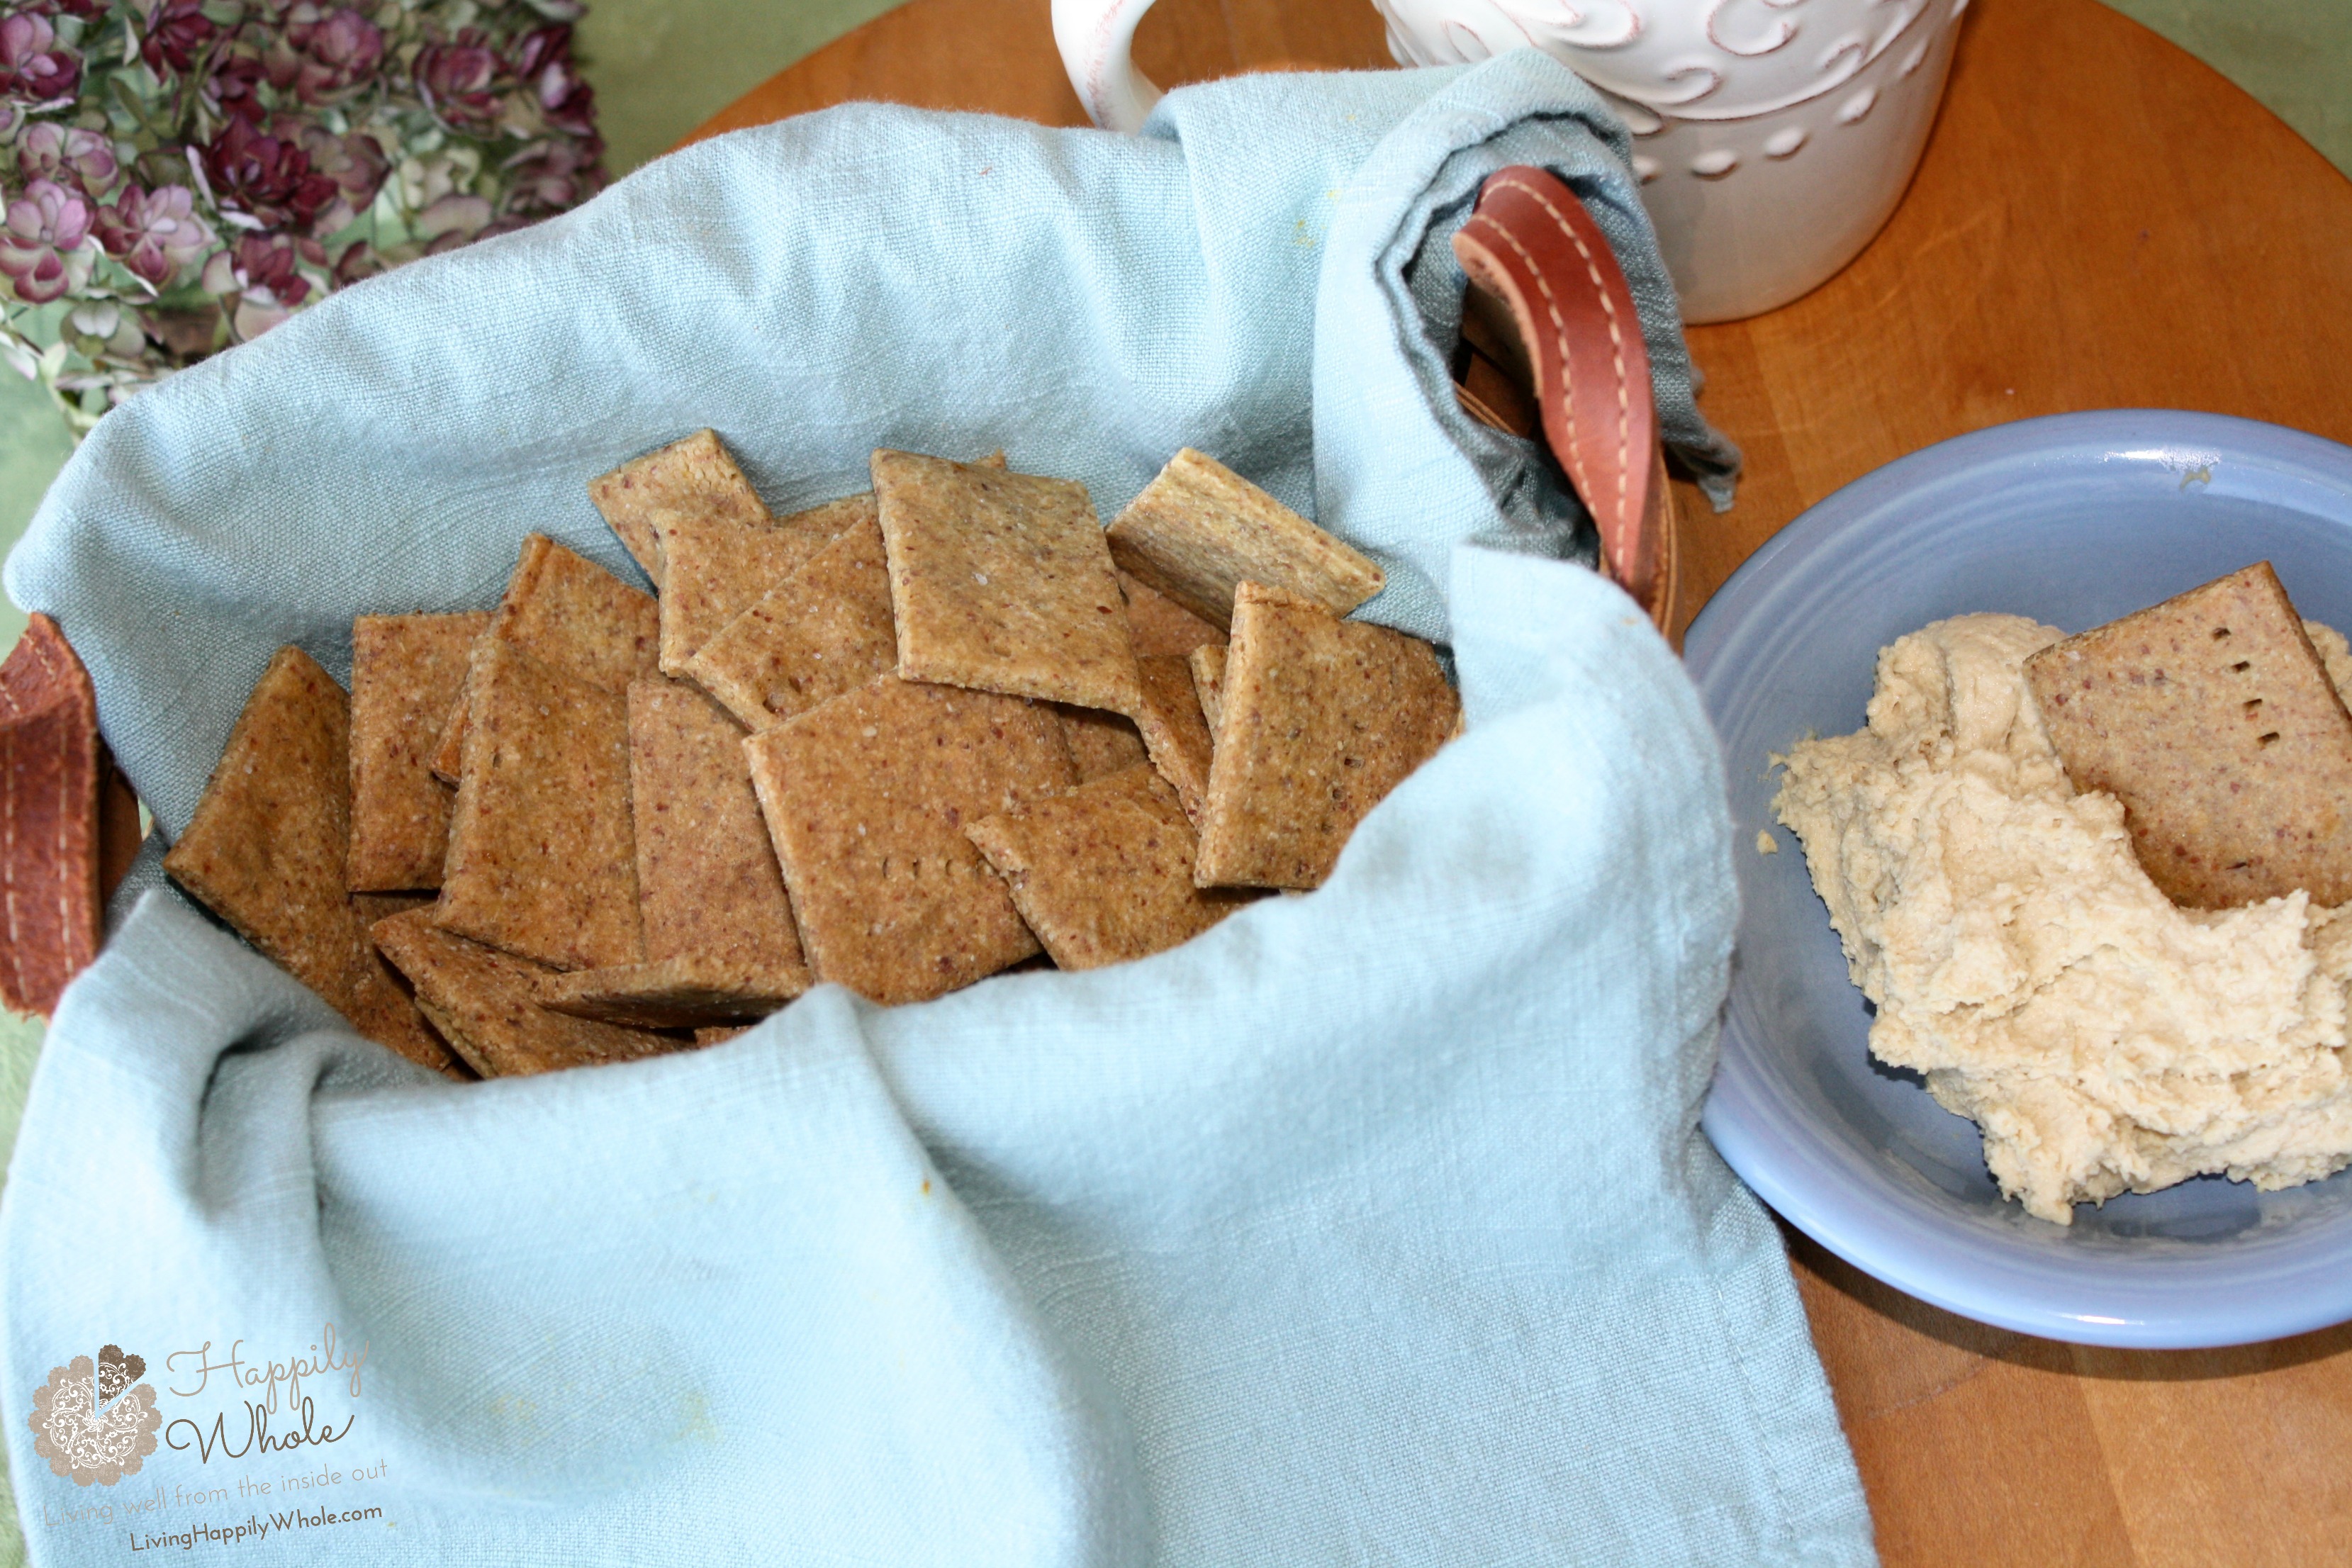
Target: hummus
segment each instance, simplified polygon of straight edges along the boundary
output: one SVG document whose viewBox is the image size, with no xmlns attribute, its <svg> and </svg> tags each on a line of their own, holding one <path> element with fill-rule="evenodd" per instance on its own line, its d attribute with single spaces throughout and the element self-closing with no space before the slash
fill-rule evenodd
<svg viewBox="0 0 2352 1568">
<path fill-rule="evenodd" d="M 1857 985 L 1877 1007 L 1869 1048 L 1885 1063 L 1919 1071 L 1940 1105 L 1979 1124 L 1987 1164 L 2003 1192 L 2041 1219 L 2070 1224 L 2073 1206 L 2219 1172 L 2269 1190 L 2323 1178 L 2352 1161 L 2352 1078 L 2346 1058 L 2352 910 L 2315 906 L 2303 892 L 2227 911 L 2177 909 L 2141 871 L 2113 795 L 2074 791 L 2045 732 L 2021 669 L 2025 658 L 2063 634 L 2019 616 L 1975 614 L 1936 623 L 1882 649 L 1864 731 L 1800 742 L 1784 756 L 1775 813 L 1799 837 Z M 2352 649 L 2331 629 L 2306 624 L 2339 690 L 2352 688 Z"/>
</svg>

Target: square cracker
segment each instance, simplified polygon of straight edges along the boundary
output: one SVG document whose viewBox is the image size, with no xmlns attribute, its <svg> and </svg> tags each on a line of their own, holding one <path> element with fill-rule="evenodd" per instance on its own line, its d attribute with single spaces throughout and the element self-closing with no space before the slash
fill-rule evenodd
<svg viewBox="0 0 2352 1568">
<path fill-rule="evenodd" d="M 2077 790 L 2111 792 L 2122 802 L 2135 853 L 2153 881 L 2177 904 L 2224 909 L 2307 889 L 2315 903 L 2335 905 L 2352 897 L 2352 720 L 2270 563 L 2265 561 L 2098 628 L 2054 644 L 2028 658 L 2025 669 L 2048 731 Z"/>
<path fill-rule="evenodd" d="M 1223 644 L 1227 637 L 1222 626 L 1202 619 L 1122 569 L 1118 575 L 1126 604 L 1131 643 L 1138 658 L 1164 654 L 1187 654 L 1202 644 Z"/>
<path fill-rule="evenodd" d="M 1148 955 L 1187 941 L 1258 896 L 1255 891 L 1198 889 L 1192 879 L 1196 838 L 1172 787 L 1150 766 L 1138 766 L 1089 783 L 1072 792 L 969 825 L 967 834 L 1008 886 L 1013 903 L 1060 968 L 1077 971 Z"/>
<path fill-rule="evenodd" d="M 898 654 L 886 554 L 877 519 L 869 514 L 812 556 L 706 641 L 684 666 L 684 674 L 718 699 L 749 729 L 765 729 L 842 693 L 862 688 L 896 667 Z"/>
<path fill-rule="evenodd" d="M 1145 741 L 1135 721 L 1126 715 L 1054 703 L 1051 708 L 1059 719 L 1078 781 L 1082 783 L 1124 771 L 1149 759 Z"/>
<path fill-rule="evenodd" d="M 873 517 L 874 499 L 861 494 L 797 514 L 768 526 L 749 525 L 729 519 L 656 509 L 650 518 L 662 549 L 664 574 L 659 605 L 660 668 L 677 676 L 706 641 L 757 602 L 765 593 L 841 534 Z"/>
<path fill-rule="evenodd" d="M 1083 484 L 880 449 L 870 459 L 888 560 L 900 677 L 1117 711 L 1131 712 L 1139 697 L 1124 605 L 1101 530 Z"/>
<path fill-rule="evenodd" d="M 351 713 L 352 826 L 347 879 L 352 889 L 381 891 L 438 887 L 453 801 L 447 787 L 433 775 L 429 763 L 453 704 L 461 690 L 472 645 L 490 621 L 489 614 L 366 616 L 354 618 Z"/>
<path fill-rule="evenodd" d="M 1139 660 L 1143 699 L 1136 718 L 1153 766 L 1173 787 L 1188 817 L 1197 821 L 1205 801 L 1213 752 L 1213 740 L 1195 690 L 1188 658 L 1166 654 Z"/>
<path fill-rule="evenodd" d="M 1194 615 L 1221 627 L 1230 625 L 1237 584 L 1248 580 L 1294 595 L 1343 616 L 1381 591 L 1385 574 L 1379 565 L 1219 463 L 1192 448 L 1183 448 L 1115 520 L 1108 532 L 1108 546 L 1120 567 Z"/>
<path fill-rule="evenodd" d="M 636 870 L 646 959 L 650 963 L 692 959 L 760 978 L 759 995 L 778 997 L 772 1005 L 737 1011 L 765 1012 L 805 990 L 810 981 L 793 916 L 751 782 L 742 728 L 693 687 L 654 676 L 633 684 L 628 694 L 629 771 Z"/>
<path fill-rule="evenodd" d="M 277 651 L 249 695 L 188 826 L 163 860 L 166 873 L 264 954 L 319 994 L 365 1035 L 428 1067 L 446 1067 L 415 1010 L 379 970 L 345 880 L 350 835 L 350 704 L 341 688 L 309 656 L 290 645 Z"/>
<path fill-rule="evenodd" d="M 1342 621 L 1322 606 L 1245 582 L 1237 591 L 1220 725 L 1200 828 L 1195 874 L 1199 884 L 1312 888 L 1325 880 L 1359 821 L 1453 734 L 1460 704 L 1428 644 L 1384 627 Z"/>
<path fill-rule="evenodd" d="M 929 998 L 980 979 L 1038 951 L 1005 890 L 961 830 L 964 824 L 1065 791 L 1076 781 L 1058 724 L 1049 710 L 1003 695 L 909 682 L 889 675 L 746 741 L 754 780 L 814 973 L 880 1003 Z"/>
<path fill-rule="evenodd" d="M 715 432 L 706 428 L 638 458 L 589 482 L 588 492 L 597 509 L 656 585 L 663 581 L 662 559 L 651 516 L 657 510 L 717 517 L 752 526 L 767 526 L 774 520 Z"/>
<path fill-rule="evenodd" d="M 537 986 L 549 972 L 520 958 L 462 939 L 435 926 L 432 910 L 421 909 L 386 918 L 373 926 L 373 938 L 384 955 L 414 985 L 419 1007 L 468 1065 L 483 1078 L 523 1075 L 638 1058 L 684 1048 L 685 1041 L 552 1012 L 538 1004 Z"/>
<path fill-rule="evenodd" d="M 505 594 L 485 635 L 509 641 L 540 661 L 615 692 L 625 691 L 630 679 L 656 668 L 660 617 L 656 600 L 545 535 L 527 535 Z M 455 785 L 458 781 L 469 702 L 462 689 L 443 731 L 431 767 L 436 775 Z"/>
<path fill-rule="evenodd" d="M 630 802 L 628 698 L 551 666 L 493 634 L 480 643 L 468 681 L 471 702 L 462 772 L 436 920 L 445 929 L 555 968 L 572 969 L 637 963 L 643 954 Z"/>
<path fill-rule="evenodd" d="M 537 994 L 541 1005 L 567 1015 L 646 1028 L 698 1027 L 759 1017 L 777 1011 L 807 987 L 805 971 L 789 980 L 755 967 L 698 957 L 681 957 L 634 965 L 544 974 Z"/>
<path fill-rule="evenodd" d="M 1189 654 L 1188 660 L 1195 692 L 1213 740 L 1222 724 L 1223 686 L 1227 659 L 1227 647 L 1221 642 L 1194 647 Z"/>
</svg>

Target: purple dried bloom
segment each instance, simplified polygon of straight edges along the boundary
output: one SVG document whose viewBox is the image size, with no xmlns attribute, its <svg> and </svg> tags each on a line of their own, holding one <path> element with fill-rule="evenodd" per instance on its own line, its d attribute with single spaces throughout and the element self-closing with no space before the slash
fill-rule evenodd
<svg viewBox="0 0 2352 1568">
<path fill-rule="evenodd" d="M 520 40 L 515 55 L 515 74 L 534 95 L 549 125 L 578 136 L 593 134 L 593 90 L 580 75 L 571 55 L 572 37 L 570 26 L 558 26 L 533 30 Z"/>
<path fill-rule="evenodd" d="M 584 143 L 554 139 L 532 142 L 502 164 L 509 180 L 504 205 L 509 212 L 524 215 L 546 215 L 567 209 L 594 194 L 604 182 L 595 160 L 602 144 L 592 138 Z"/>
<path fill-rule="evenodd" d="M 33 125 L 23 133 L 19 149 L 19 167 L 26 178 L 74 184 L 91 195 L 104 193 L 116 180 L 119 171 L 112 146 L 101 134 L 84 129 L 62 127 L 49 121 Z"/>
<path fill-rule="evenodd" d="M 415 85 L 426 106 L 452 127 L 479 131 L 496 124 L 506 86 L 501 62 L 480 29 L 466 28 L 448 40 L 427 44 L 417 55 L 414 66 Z"/>
<path fill-rule="evenodd" d="M 216 59 L 204 89 L 208 99 L 224 117 L 243 120 L 258 124 L 269 116 L 268 106 L 260 99 L 259 89 L 268 73 L 262 60 L 250 53 L 235 52 Z"/>
<path fill-rule="evenodd" d="M 217 35 L 219 29 L 203 12 L 204 0 L 164 0 L 151 13 L 142 49 L 142 59 L 159 74 L 188 71 L 208 43 Z"/>
<path fill-rule="evenodd" d="M 70 101 L 79 83 L 83 62 L 70 48 L 57 44 L 54 27 L 47 16 L 31 11 L 17 11 L 0 20 L 0 95 L 37 106 Z"/>
<path fill-rule="evenodd" d="M 373 75 L 383 61 L 384 38 L 382 29 L 360 13 L 346 6 L 328 13 L 308 0 L 300 0 L 287 11 L 285 34 L 271 44 L 268 63 L 268 79 L 280 92 L 292 91 L 306 104 L 316 105 L 334 101 Z"/>
<path fill-rule="evenodd" d="M 203 152 L 203 163 L 213 194 L 224 211 L 243 212 L 269 228 L 306 228 L 340 194 L 336 180 L 313 171 L 309 155 L 295 142 L 267 132 L 244 119 L 232 119 Z"/>
<path fill-rule="evenodd" d="M 85 244 L 93 216 L 87 199 L 50 180 L 35 180 L 28 186 L 25 195 L 7 205 L 5 227 L 0 227 L 0 271 L 11 279 L 18 297 L 29 303 L 45 303 L 61 297 L 77 280 L 70 275 L 66 255 Z"/>
<path fill-rule="evenodd" d="M 384 264 L 370 245 L 364 240 L 354 242 L 347 247 L 336 263 L 331 274 L 334 287 L 341 288 L 365 278 L 375 276 L 384 270 Z"/>
<path fill-rule="evenodd" d="M 355 131 L 339 137 L 320 124 L 305 123 L 299 132 L 299 141 L 314 171 L 334 180 L 343 199 L 355 209 L 363 208 L 375 195 L 390 174 L 390 164 L 380 144 L 371 136 Z"/>
<path fill-rule="evenodd" d="M 194 213 L 193 193 L 185 186 L 169 185 L 148 194 L 135 184 L 127 186 L 111 206 L 100 208 L 96 216 L 97 232 L 105 249 L 159 291 L 169 285 L 181 268 L 200 258 L 216 241 L 213 231 Z"/>
</svg>

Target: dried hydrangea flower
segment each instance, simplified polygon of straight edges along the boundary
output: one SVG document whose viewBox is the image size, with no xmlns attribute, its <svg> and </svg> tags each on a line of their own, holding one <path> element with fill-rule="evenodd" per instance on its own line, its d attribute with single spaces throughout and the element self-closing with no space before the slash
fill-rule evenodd
<svg viewBox="0 0 2352 1568">
<path fill-rule="evenodd" d="M 88 258 L 79 254 L 88 240 L 93 216 L 90 204 L 80 195 L 48 180 L 31 181 L 24 196 L 7 204 L 5 226 L 0 226 L 0 271 L 10 278 L 18 295 L 32 303 L 45 303 L 63 297 L 87 272 Z"/>
<path fill-rule="evenodd" d="M 170 286 L 181 269 L 206 255 L 216 241 L 212 229 L 194 215 L 194 195 L 186 186 L 168 185 L 149 193 L 133 184 L 125 187 L 110 206 L 100 208 L 95 218 L 101 246 L 137 277 L 159 291 Z"/>
<path fill-rule="evenodd" d="M 493 237 L 586 200 L 604 184 L 591 89 L 572 59 L 572 0 L 0 0 L 0 359 L 44 383 L 79 431 L 122 398 L 225 346 L 251 338 L 337 288 L 413 258 Z"/>
</svg>

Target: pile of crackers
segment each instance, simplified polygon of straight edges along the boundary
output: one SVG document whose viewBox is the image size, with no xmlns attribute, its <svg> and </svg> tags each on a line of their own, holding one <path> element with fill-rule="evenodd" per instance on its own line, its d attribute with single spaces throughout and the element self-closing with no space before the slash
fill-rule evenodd
<svg viewBox="0 0 2352 1568">
<path fill-rule="evenodd" d="M 1382 588 L 1380 567 L 1204 455 L 1183 450 L 1106 531 L 1082 484 L 899 451 L 875 452 L 872 491 L 776 518 L 712 431 L 703 430 L 593 480 L 591 498 L 657 590 L 650 595 L 545 536 L 530 535 L 494 613 L 360 616 L 349 695 L 299 648 L 281 648 L 251 695 L 168 870 L 178 882 L 373 1038 L 455 1077 L 510 1075 L 629 1058 L 726 1037 L 824 981 L 887 1005 L 922 1000 L 1033 961 L 1081 970 L 1180 944 L 1267 891 L 1319 886 L 1361 817 L 1460 728 L 1459 703 L 1427 643 L 1344 616 Z"/>
</svg>

